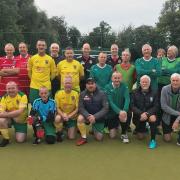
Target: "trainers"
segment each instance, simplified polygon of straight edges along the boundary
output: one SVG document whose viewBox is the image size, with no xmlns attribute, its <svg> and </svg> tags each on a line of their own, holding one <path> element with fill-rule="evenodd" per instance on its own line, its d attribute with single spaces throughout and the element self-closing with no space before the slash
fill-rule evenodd
<svg viewBox="0 0 180 180">
<path fill-rule="evenodd" d="M 57 135 L 56 138 L 57 142 L 62 142 L 63 140 L 63 133 L 61 132 L 57 132 L 56 135 Z"/>
<path fill-rule="evenodd" d="M 77 146 L 79 146 L 87 143 L 87 139 L 85 138 L 80 138 L 76 143 Z"/>
<path fill-rule="evenodd" d="M 39 138 L 35 138 L 34 143 L 33 141 L 33 145 L 37 145 L 41 143 L 41 139 Z"/>
<path fill-rule="evenodd" d="M 157 144 L 155 140 L 151 140 L 149 144 L 149 149 L 153 149 L 157 147 Z"/>
<path fill-rule="evenodd" d="M 1 143 L 0 142 L 0 147 L 4 147 L 9 144 L 9 139 L 3 139 Z"/>
<path fill-rule="evenodd" d="M 127 134 L 122 134 L 121 137 L 122 142 L 125 143 L 129 143 L 129 139 Z"/>
</svg>

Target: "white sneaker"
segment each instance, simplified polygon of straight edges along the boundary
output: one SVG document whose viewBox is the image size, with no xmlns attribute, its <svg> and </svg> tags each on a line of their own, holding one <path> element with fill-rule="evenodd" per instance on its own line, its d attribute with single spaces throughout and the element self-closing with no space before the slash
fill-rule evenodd
<svg viewBox="0 0 180 180">
<path fill-rule="evenodd" d="M 127 134 L 122 134 L 121 137 L 122 142 L 125 143 L 129 143 L 129 139 Z"/>
</svg>

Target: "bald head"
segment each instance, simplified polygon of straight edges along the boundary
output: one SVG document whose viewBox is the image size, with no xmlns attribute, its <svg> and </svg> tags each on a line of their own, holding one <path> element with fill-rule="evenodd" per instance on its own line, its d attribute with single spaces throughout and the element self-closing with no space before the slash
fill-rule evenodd
<svg viewBox="0 0 180 180">
<path fill-rule="evenodd" d="M 88 43 L 84 43 L 86 44 L 83 44 L 82 50 L 83 56 L 87 56 L 87 58 L 90 54 L 91 48 L 90 49 L 90 44 Z"/>
<path fill-rule="evenodd" d="M 113 56 L 117 56 L 118 55 L 118 51 L 119 49 L 117 44 L 112 44 L 111 47 L 111 55 Z"/>
<path fill-rule="evenodd" d="M 58 57 L 59 55 L 59 51 L 60 49 L 59 44 L 55 43 L 52 43 L 50 47 L 50 52 L 52 57 Z"/>
<path fill-rule="evenodd" d="M 4 50 L 6 54 L 6 55 L 8 58 L 12 58 L 14 53 L 15 49 L 13 45 L 14 44 L 9 43 L 8 42 L 5 46 Z"/>
<path fill-rule="evenodd" d="M 6 86 L 6 90 L 7 94 L 11 97 L 15 97 L 16 96 L 18 92 L 18 88 L 17 84 L 13 81 L 11 81 L 7 83 Z"/>
<path fill-rule="evenodd" d="M 112 74 L 112 81 L 114 86 L 117 87 L 119 86 L 122 81 L 122 74 L 116 71 Z"/>
</svg>

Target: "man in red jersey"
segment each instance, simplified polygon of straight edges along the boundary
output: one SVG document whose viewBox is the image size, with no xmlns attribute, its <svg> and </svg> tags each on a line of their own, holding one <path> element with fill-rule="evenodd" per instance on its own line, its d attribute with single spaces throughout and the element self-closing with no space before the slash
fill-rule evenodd
<svg viewBox="0 0 180 180">
<path fill-rule="evenodd" d="M 19 76 L 19 87 L 20 91 L 24 92 L 27 95 L 29 95 L 29 89 L 30 81 L 28 75 L 27 67 L 27 63 L 30 57 L 30 55 L 28 53 L 28 48 L 26 43 L 22 42 L 20 42 L 18 48 L 19 48 L 19 52 L 20 54 L 16 57 L 17 59 L 16 66 L 20 69 Z"/>
<path fill-rule="evenodd" d="M 4 95 L 6 92 L 6 85 L 9 81 L 13 81 L 17 83 L 17 85 L 19 85 L 18 80 L 19 80 L 18 76 L 19 72 L 19 68 L 17 68 L 16 64 L 17 60 L 14 56 L 14 53 L 15 49 L 13 45 L 14 44 L 8 43 L 5 46 L 4 50 L 6 54 L 6 56 L 0 58 L 0 90 L 0 97 Z"/>
</svg>

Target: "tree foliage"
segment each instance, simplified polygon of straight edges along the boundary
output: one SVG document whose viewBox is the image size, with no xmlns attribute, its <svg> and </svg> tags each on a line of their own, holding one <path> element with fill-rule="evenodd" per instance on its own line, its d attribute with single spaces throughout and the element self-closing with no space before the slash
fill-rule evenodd
<svg viewBox="0 0 180 180">
<path fill-rule="evenodd" d="M 155 27 L 144 25 L 135 28 L 133 25 L 126 27 L 117 33 L 113 31 L 111 26 L 105 21 L 101 21 L 98 26 L 93 28 L 91 32 L 82 36 L 80 31 L 74 26 L 68 26 L 67 22 L 65 21 L 65 17 L 61 16 L 61 17 L 56 16 L 48 18 L 45 12 L 38 9 L 35 5 L 33 0 L 0 0 L 1 9 L 0 14 L 0 43 L 1 52 L 3 50 L 3 46 L 8 42 L 12 42 L 16 46 L 21 41 L 25 41 L 30 47 L 33 53 L 36 51 L 35 48 L 36 41 L 41 38 L 45 39 L 49 45 L 53 42 L 58 42 L 63 49 L 69 45 L 75 48 L 80 48 L 84 42 L 89 42 L 92 48 L 107 48 L 109 49 L 112 43 L 116 43 L 119 45 L 120 49 L 129 48 L 136 53 L 137 57 L 141 55 L 141 46 L 145 43 L 150 43 L 154 50 L 155 50 L 161 47 L 164 48 L 168 46 L 166 45 L 173 44 L 179 46 L 180 42 L 180 38 L 179 34 L 180 30 L 180 0 L 167 0 L 164 4 L 158 21 Z"/>
<path fill-rule="evenodd" d="M 161 33 L 165 40 L 167 44 L 174 44 L 178 46 L 179 46 L 180 42 L 180 35 L 179 37 L 180 29 L 180 0 L 170 0 L 166 1 L 161 12 L 161 14 L 159 18 L 159 22 L 157 24 L 157 28 L 159 33 Z"/>
</svg>

